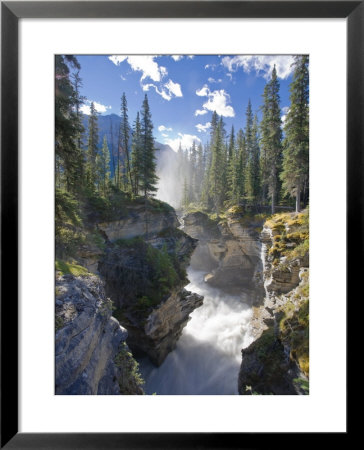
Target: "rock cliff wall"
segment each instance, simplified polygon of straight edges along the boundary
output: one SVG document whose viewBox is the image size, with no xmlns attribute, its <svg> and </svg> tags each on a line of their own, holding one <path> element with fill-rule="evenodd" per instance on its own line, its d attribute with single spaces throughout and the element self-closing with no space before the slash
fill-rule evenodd
<svg viewBox="0 0 364 450">
<path fill-rule="evenodd" d="M 57 275 L 56 279 L 56 312 L 55 323 L 56 327 L 55 346 L 56 369 L 55 388 L 55 393 L 61 395 L 84 395 L 91 394 L 107 395 L 130 394 L 143 394 L 142 381 L 138 373 L 136 362 L 132 357 L 125 342 L 127 336 L 127 332 L 112 315 L 111 301 L 106 297 L 103 284 L 98 276 L 90 275 L 76 277 L 72 275 Z"/>
<path fill-rule="evenodd" d="M 258 302 L 263 296 L 261 250 L 261 243 L 258 230 L 263 221 L 251 219 L 246 220 L 242 214 L 231 212 L 227 214 L 226 219 L 219 222 L 211 220 L 205 213 L 198 212 L 188 214 L 182 218 L 184 231 L 193 237 L 199 239 L 199 245 L 191 259 L 191 266 L 198 270 L 209 270 L 205 277 L 205 281 L 213 286 L 232 292 L 250 288 L 252 292 L 252 302 Z"/>
<path fill-rule="evenodd" d="M 155 204 L 151 204 L 146 209 L 144 204 L 139 204 L 127 206 L 122 217 L 111 222 L 96 222 L 93 234 L 98 237 L 82 246 L 79 251 L 79 259 L 88 270 L 99 274 L 105 282 L 106 295 L 111 298 L 116 308 L 114 314 L 128 331 L 127 341 L 133 351 L 146 353 L 155 365 L 160 365 L 170 351 L 174 349 L 177 341 L 189 319 L 189 315 L 194 309 L 202 304 L 202 297 L 184 290 L 184 286 L 188 284 L 185 270 L 189 264 L 190 258 L 197 244 L 197 240 L 189 236 L 179 229 L 179 221 L 173 209 L 169 207 L 157 208 Z"/>
<path fill-rule="evenodd" d="M 264 305 L 254 308 L 253 318 L 251 324 L 251 332 L 255 340 L 248 348 L 242 350 L 242 362 L 239 374 L 238 387 L 239 393 L 243 395 L 260 394 L 288 395 L 307 394 L 309 370 L 308 351 L 309 317 L 308 306 L 309 284 L 308 218 L 308 211 L 300 214 L 283 214 L 274 216 L 265 223 L 261 235 L 265 293 Z"/>
<path fill-rule="evenodd" d="M 190 313 L 202 304 L 203 297 L 185 290 L 184 286 L 188 284 L 185 269 L 189 263 L 190 257 L 196 246 L 197 241 L 176 228 L 169 227 L 163 230 L 158 230 L 157 234 L 149 235 L 149 239 L 135 239 L 131 242 L 126 240 L 109 245 L 99 264 L 99 270 L 105 280 L 107 295 L 111 297 L 118 309 L 115 313 L 121 322 L 129 330 L 128 342 L 134 353 L 142 352 L 148 355 L 152 362 L 156 365 L 160 365 L 170 351 L 174 349 L 184 327 L 188 323 Z"/>
</svg>

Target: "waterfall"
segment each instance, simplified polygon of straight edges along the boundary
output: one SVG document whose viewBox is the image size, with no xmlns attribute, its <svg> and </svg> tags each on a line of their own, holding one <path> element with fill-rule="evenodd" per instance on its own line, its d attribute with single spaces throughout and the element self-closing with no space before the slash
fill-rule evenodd
<svg viewBox="0 0 364 450">
<path fill-rule="evenodd" d="M 213 288 L 204 282 L 205 272 L 190 269 L 188 271 L 189 285 L 185 288 L 204 296 L 204 304 L 191 313 L 191 319 L 185 328 L 175 350 L 169 354 L 161 366 L 157 369 L 146 359 L 140 360 L 140 368 L 146 383 L 145 390 L 147 394 L 157 393 L 157 395 L 228 395 L 238 394 L 237 387 L 237 381 L 241 360 L 241 349 L 248 346 L 253 339 L 249 331 L 249 325 L 252 314 L 252 309 L 249 305 L 249 292 L 243 292 L 239 295 L 229 295 L 217 288 Z"/>
<path fill-rule="evenodd" d="M 267 287 L 271 282 L 272 280 L 272 276 L 268 277 L 265 277 L 266 267 L 266 259 L 267 247 L 264 241 L 267 237 L 267 234 L 270 239 L 271 239 L 271 230 L 268 228 L 263 228 L 261 235 L 262 235 L 261 251 L 262 271 L 263 283 L 265 294 L 265 299 L 269 299 L 269 293 Z"/>
</svg>

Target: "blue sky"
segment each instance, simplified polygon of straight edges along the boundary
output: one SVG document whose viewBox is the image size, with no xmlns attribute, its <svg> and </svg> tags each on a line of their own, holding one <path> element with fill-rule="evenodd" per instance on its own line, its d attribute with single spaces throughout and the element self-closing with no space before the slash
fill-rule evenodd
<svg viewBox="0 0 364 450">
<path fill-rule="evenodd" d="M 82 67 L 80 73 L 83 83 L 81 93 L 88 99 L 83 108 L 84 113 L 89 113 L 89 105 L 92 100 L 100 114 L 120 114 L 121 93 L 125 92 L 128 104 L 130 124 L 134 121 L 137 113 L 141 108 L 145 93 L 147 93 L 151 110 L 154 127 L 154 135 L 157 141 L 170 145 L 176 151 L 181 141 L 182 147 L 189 148 L 193 141 L 205 143 L 209 137 L 209 126 L 213 109 L 223 117 L 228 134 L 233 124 L 236 131 L 245 125 L 245 113 L 249 98 L 252 103 L 253 111 L 259 113 L 264 88 L 275 63 L 280 84 L 281 107 L 283 119 L 289 105 L 289 85 L 292 80 L 292 67 L 293 57 L 288 55 L 170 55 L 152 56 L 132 55 L 128 56 L 120 55 L 76 55 Z"/>
</svg>

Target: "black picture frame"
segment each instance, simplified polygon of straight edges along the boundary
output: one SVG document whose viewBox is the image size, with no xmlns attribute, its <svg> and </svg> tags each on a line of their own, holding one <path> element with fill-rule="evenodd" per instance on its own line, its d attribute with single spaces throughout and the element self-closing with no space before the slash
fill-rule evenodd
<svg viewBox="0 0 364 450">
<path fill-rule="evenodd" d="M 39 433 L 18 433 L 18 303 L 18 274 L 14 268 L 18 267 L 18 54 L 18 20 L 24 18 L 216 18 L 347 18 L 347 72 L 348 76 L 347 99 L 347 303 L 361 278 L 363 263 L 356 260 L 353 254 L 363 254 L 363 197 L 364 99 L 364 1 L 176 1 L 139 1 L 49 2 L 45 1 L 31 2 L 1 1 L 1 448 L 12 449 L 126 449 L 153 448 L 157 449 L 208 448 L 258 448 L 264 440 L 269 441 L 274 435 L 267 433 L 66 433 L 61 434 Z M 279 434 L 280 445 L 295 445 L 288 434 Z M 346 433 L 339 433 L 335 438 L 337 443 L 348 436 L 348 428 Z M 310 432 L 300 436 L 300 445 L 310 438 Z"/>
</svg>

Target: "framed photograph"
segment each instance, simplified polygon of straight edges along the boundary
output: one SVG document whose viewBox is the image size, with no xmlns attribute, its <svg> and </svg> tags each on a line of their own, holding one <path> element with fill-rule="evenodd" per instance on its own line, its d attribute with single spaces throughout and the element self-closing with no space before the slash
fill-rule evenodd
<svg viewBox="0 0 364 450">
<path fill-rule="evenodd" d="M 362 160 L 363 30 L 364 7 L 361 1 L 223 2 L 155 1 L 73 2 L 6 2 L 1 3 L 1 107 L 1 447 L 10 448 L 241 448 L 278 435 L 283 441 L 295 432 L 307 440 L 311 433 L 340 433 L 339 439 L 347 437 L 347 302 L 360 271 L 349 256 L 362 247 Z"/>
</svg>

